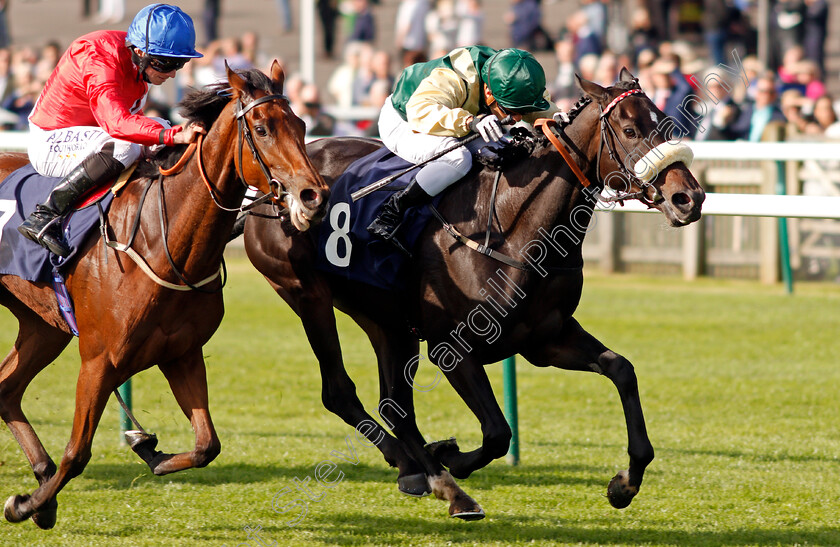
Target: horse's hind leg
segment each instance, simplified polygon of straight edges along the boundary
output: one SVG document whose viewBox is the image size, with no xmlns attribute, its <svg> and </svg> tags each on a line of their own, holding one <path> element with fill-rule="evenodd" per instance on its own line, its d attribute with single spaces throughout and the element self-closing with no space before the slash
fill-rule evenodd
<svg viewBox="0 0 840 547">
<path fill-rule="evenodd" d="M 552 366 L 569 370 L 593 371 L 602 374 L 611 380 L 618 390 L 624 412 L 628 437 L 628 452 L 630 460 L 628 470 L 620 471 L 610 482 L 608 488 L 608 499 L 615 508 L 626 508 L 638 492 L 646 467 L 654 459 L 654 450 L 648 438 L 638 390 L 637 379 L 632 364 L 625 358 L 610 350 L 582 328 L 576 320 L 571 319 L 566 322 L 554 343 L 531 349 L 522 355 L 536 366 Z"/>
<path fill-rule="evenodd" d="M 245 246 L 249 258 L 270 284 L 300 318 L 309 342 L 319 364 L 322 383 L 322 401 L 326 409 L 334 413 L 376 445 L 388 464 L 399 469 L 398 486 L 401 492 L 416 496 L 428 494 L 429 487 L 425 478 L 426 471 L 423 466 L 410 456 L 404 444 L 379 425 L 365 410 L 356 393 L 356 389 L 344 366 L 333 306 L 333 293 L 329 282 L 315 267 L 316 252 L 307 236 L 287 238 L 281 236 L 276 223 L 251 216 L 246 224 Z"/>
<path fill-rule="evenodd" d="M 195 446 L 193 451 L 177 454 L 167 454 L 154 450 L 156 441 L 147 440 L 146 442 L 132 443 L 132 447 L 147 464 L 155 475 L 163 475 L 190 468 L 207 466 L 220 452 L 221 444 L 212 422 L 208 406 L 208 395 L 205 364 L 200 347 L 182 358 L 159 366 L 169 383 L 176 400 L 184 413 L 190 421 L 195 434 Z"/>
<path fill-rule="evenodd" d="M 68 344 L 72 336 L 45 323 L 29 310 L 17 313 L 20 323 L 20 329 L 15 346 L 0 364 L 0 415 L 14 436 L 29 461 L 39 485 L 45 484 L 56 472 L 56 465 L 49 456 L 21 408 L 22 397 L 27 387 L 35 376 L 55 359 Z M 33 521 L 42 529 L 52 528 L 56 521 L 57 503 L 54 497 L 33 515 Z"/>
</svg>

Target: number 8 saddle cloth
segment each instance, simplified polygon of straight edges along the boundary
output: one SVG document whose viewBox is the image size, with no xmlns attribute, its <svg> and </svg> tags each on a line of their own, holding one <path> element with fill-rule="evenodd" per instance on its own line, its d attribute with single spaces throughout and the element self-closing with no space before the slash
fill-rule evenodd
<svg viewBox="0 0 840 547">
<path fill-rule="evenodd" d="M 354 203 L 350 196 L 353 192 L 409 167 L 410 163 L 398 157 L 384 147 L 379 150 L 354 162 L 338 179 L 332 187 L 330 200 L 324 220 L 313 231 L 319 250 L 317 266 L 323 271 L 388 290 L 403 290 L 406 282 L 404 271 L 410 258 L 392 243 L 369 234 L 366 229 L 380 211 L 382 205 L 395 191 L 405 188 L 417 170 L 408 172 L 381 190 L 371 193 Z M 403 223 L 396 235 L 406 249 L 413 250 L 424 227 L 432 216 L 429 206 L 407 208 Z M 441 196 L 436 196 L 432 203 L 437 205 Z"/>
</svg>

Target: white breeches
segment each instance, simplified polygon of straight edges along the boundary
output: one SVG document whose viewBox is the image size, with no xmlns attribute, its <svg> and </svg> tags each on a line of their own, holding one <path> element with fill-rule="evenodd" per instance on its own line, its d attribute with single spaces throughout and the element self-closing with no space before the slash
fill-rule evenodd
<svg viewBox="0 0 840 547">
<path fill-rule="evenodd" d="M 396 155 L 414 164 L 419 164 L 438 153 L 458 143 L 461 139 L 453 137 L 444 137 L 414 132 L 393 106 L 389 96 L 382 108 L 378 124 L 380 137 L 384 145 Z M 415 177 L 417 182 L 429 196 L 435 196 L 468 173 L 472 166 L 472 151 L 486 144 L 482 139 L 476 139 L 470 143 L 454 150 L 420 168 Z"/>
<path fill-rule="evenodd" d="M 141 155 L 146 147 L 112 137 L 100 127 L 88 126 L 78 126 L 46 131 L 30 123 L 30 143 L 28 149 L 29 159 L 36 171 L 43 176 L 64 177 L 90 155 L 99 152 L 106 143 L 114 142 L 114 157 L 126 167 L 134 163 Z M 171 127 L 168 121 L 156 117 L 151 118 L 161 123 L 167 128 Z M 151 147 L 152 152 L 159 147 Z"/>
</svg>

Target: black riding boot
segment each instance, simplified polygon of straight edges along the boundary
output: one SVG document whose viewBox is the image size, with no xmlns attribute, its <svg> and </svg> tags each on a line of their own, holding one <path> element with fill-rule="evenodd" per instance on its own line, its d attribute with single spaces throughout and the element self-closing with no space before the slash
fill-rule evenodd
<svg viewBox="0 0 840 547">
<path fill-rule="evenodd" d="M 113 145 L 104 147 L 102 152 L 91 155 L 64 177 L 60 184 L 54 188 L 44 203 L 37 205 L 35 210 L 18 228 L 19 232 L 29 239 L 41 245 L 58 256 L 65 257 L 72 251 L 64 240 L 61 228 L 61 219 L 84 193 L 106 182 L 119 174 L 125 167 L 113 157 Z"/>
<path fill-rule="evenodd" d="M 393 194 L 383 205 L 379 214 L 367 228 L 368 232 L 386 240 L 391 240 L 401 225 L 407 208 L 429 202 L 432 197 L 428 195 L 413 178 L 406 188 Z"/>
</svg>

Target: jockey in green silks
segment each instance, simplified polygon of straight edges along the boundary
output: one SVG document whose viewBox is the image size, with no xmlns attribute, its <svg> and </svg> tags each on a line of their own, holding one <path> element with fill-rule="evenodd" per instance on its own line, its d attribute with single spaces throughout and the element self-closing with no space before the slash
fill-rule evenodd
<svg viewBox="0 0 840 547">
<path fill-rule="evenodd" d="M 367 228 L 370 233 L 389 240 L 398 229 L 406 208 L 426 203 L 471 170 L 473 151 L 487 143 L 499 141 L 507 132 L 500 122 L 506 117 L 532 124 L 536 119 L 549 117 L 558 112 L 545 87 L 545 71 L 531 53 L 518 49 L 495 50 L 485 46 L 469 46 L 455 49 L 444 57 L 406 67 L 398 80 L 393 93 L 383 104 L 378 124 L 380 137 L 385 146 L 398 156 L 414 164 L 419 164 L 455 144 L 470 133 L 477 132 L 482 138 L 460 147 L 423 166 L 405 189 L 395 192 L 383 206 L 378 216 Z"/>
</svg>

